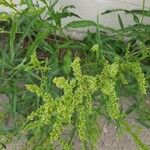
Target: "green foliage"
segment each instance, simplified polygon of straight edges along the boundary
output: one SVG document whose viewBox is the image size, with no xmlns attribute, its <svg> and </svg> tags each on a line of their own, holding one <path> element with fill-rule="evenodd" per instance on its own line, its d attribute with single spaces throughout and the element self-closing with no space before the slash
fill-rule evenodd
<svg viewBox="0 0 150 150">
<path fill-rule="evenodd" d="M 59 88 L 63 90 L 63 94 L 55 98 L 49 93 L 44 90 L 43 86 L 31 85 L 26 85 L 27 89 L 35 94 L 39 97 L 41 97 L 43 101 L 43 105 L 39 107 L 36 111 L 32 112 L 27 118 L 27 124 L 24 131 L 33 131 L 33 135 L 29 142 L 36 142 L 37 133 L 41 132 L 43 128 L 48 127 L 49 129 L 49 134 L 45 137 L 44 142 L 53 144 L 56 140 L 60 140 L 65 128 L 70 127 L 69 130 L 72 130 L 71 125 L 75 129 L 81 142 L 88 143 L 90 139 L 95 139 L 96 133 L 90 132 L 90 135 L 88 132 L 88 127 L 90 122 L 90 128 L 94 131 L 95 126 L 93 121 L 91 125 L 92 116 L 96 115 L 97 120 L 100 114 L 95 114 L 94 101 L 94 93 L 97 92 L 104 98 L 105 102 L 101 109 L 106 109 L 106 114 L 113 120 L 115 120 L 121 123 L 125 113 L 121 113 L 119 103 L 119 97 L 117 96 L 116 89 L 117 83 L 119 79 L 118 76 L 123 75 L 125 70 L 129 70 L 133 75 L 137 81 L 139 86 L 139 91 L 143 97 L 146 93 L 146 84 L 144 76 L 138 63 L 130 62 L 121 62 L 118 58 L 112 65 L 106 62 L 101 73 L 94 76 L 87 75 L 83 75 L 80 64 L 80 59 L 76 58 L 72 64 L 72 67 L 74 76 L 71 80 L 67 80 L 63 77 L 55 77 L 52 82 Z M 137 145 L 138 143 L 140 148 L 145 145 L 140 146 L 141 140 L 140 143 L 137 139 Z M 135 138 L 134 134 L 132 138 Z M 92 128 L 92 124 L 94 125 Z M 93 145 L 95 144 L 91 143 Z"/>
<path fill-rule="evenodd" d="M 143 17 L 149 16 L 148 10 L 126 10 L 120 9 L 107 11 L 103 14 L 114 12 L 124 11 L 127 15 L 132 15 L 135 25 L 126 27 L 120 14 L 118 14 L 118 19 L 121 29 L 116 30 L 99 24 L 99 16 L 97 16 L 97 23 L 90 20 L 83 20 L 73 21 L 64 26 L 61 21 L 67 17 L 81 17 L 69 10 L 75 8 L 72 5 L 63 7 L 58 12 L 55 8 L 59 0 L 42 0 L 34 2 L 31 0 L 21 0 L 20 4 L 16 4 L 11 1 L 1 0 L 0 5 L 11 9 L 14 12 L 10 15 L 4 12 L 0 14 L 0 20 L 3 20 L 1 28 L 3 32 L 7 31 L 7 38 L 9 35 L 9 41 L 4 48 L 1 48 L 0 57 L 0 93 L 6 94 L 9 101 L 5 113 L 0 115 L 0 144 L 4 149 L 7 143 L 11 142 L 15 138 L 26 135 L 28 141 L 27 148 L 36 149 L 56 149 L 57 145 L 64 149 L 73 149 L 75 142 L 79 140 L 81 149 L 96 149 L 96 143 L 100 133 L 99 120 L 104 117 L 132 136 L 139 149 L 150 149 L 140 141 L 139 135 L 135 132 L 131 125 L 126 122 L 128 115 L 133 112 L 138 115 L 134 119 L 147 128 L 150 128 L 150 113 L 149 108 L 145 102 L 145 97 L 149 88 L 150 71 L 149 67 L 150 49 L 150 26 L 143 23 Z M 88 31 L 86 38 L 82 41 L 78 41 L 70 39 L 64 34 L 64 29 L 75 28 L 86 28 L 92 27 L 96 28 L 96 33 L 91 33 Z M 127 110 L 123 110 L 121 100 L 121 96 L 132 96 L 133 100 Z M 10 128 L 5 121 L 12 117 L 12 125 Z M 24 6 L 25 9 L 19 9 L 19 6 Z M 142 15 L 141 21 L 138 15 Z"/>
<path fill-rule="evenodd" d="M 41 61 L 38 60 L 36 52 L 34 51 L 32 55 L 31 54 L 31 59 L 29 63 L 25 65 L 25 71 L 28 71 L 26 72 L 31 71 L 35 71 L 33 70 L 37 71 L 40 71 L 42 73 L 46 72 L 50 69 L 47 65 L 47 62 Z"/>
<path fill-rule="evenodd" d="M 1 32 L 5 32 L 10 30 L 11 22 L 12 22 L 11 17 L 8 13 L 4 12 L 0 12 L 0 30 Z"/>
<path fill-rule="evenodd" d="M 69 74 L 71 70 L 72 56 L 70 55 L 72 55 L 70 50 L 68 50 L 64 57 L 63 69 L 66 75 L 68 75 Z"/>
<path fill-rule="evenodd" d="M 80 21 L 74 21 L 66 25 L 65 28 L 79 28 L 83 27 L 96 26 L 96 23 L 90 20 L 82 20 Z"/>
</svg>

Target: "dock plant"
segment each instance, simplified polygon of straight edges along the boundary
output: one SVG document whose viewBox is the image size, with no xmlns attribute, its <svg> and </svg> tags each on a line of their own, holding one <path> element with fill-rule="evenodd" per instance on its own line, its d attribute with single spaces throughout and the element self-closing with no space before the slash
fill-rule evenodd
<svg viewBox="0 0 150 150">
<path fill-rule="evenodd" d="M 31 137 L 28 144 L 32 144 L 37 143 L 37 148 L 39 143 L 40 144 L 48 145 L 55 149 L 55 144 L 56 140 L 65 150 L 66 145 L 70 150 L 73 142 L 74 144 L 75 137 L 79 139 L 81 143 L 81 147 L 86 149 L 86 146 L 93 149 L 99 135 L 98 129 L 98 125 L 97 120 L 101 117 L 103 113 L 121 127 L 126 129 L 133 138 L 138 146 L 143 149 L 148 149 L 148 147 L 141 142 L 138 138 L 136 139 L 132 130 L 125 119 L 125 112 L 121 111 L 121 107 L 119 102 L 119 98 L 116 89 L 119 84 L 128 84 L 128 80 L 126 79 L 124 75 L 126 71 L 135 79 L 138 85 L 139 97 L 143 98 L 146 93 L 147 89 L 146 81 L 141 69 L 140 65 L 136 62 L 122 61 L 116 58 L 114 63 L 111 64 L 107 61 L 104 63 L 102 71 L 94 76 L 83 74 L 80 63 L 80 58 L 76 57 L 72 64 L 73 76 L 71 79 L 65 79 L 65 77 L 55 77 L 52 82 L 59 88 L 64 92 L 56 97 L 52 97 L 51 93 L 44 90 L 45 88 L 43 84 L 37 85 L 32 85 L 30 84 L 26 85 L 27 89 L 35 94 L 42 99 L 43 103 L 37 110 L 28 115 L 26 124 L 23 130 L 24 134 L 28 131 L 32 133 Z M 64 133 L 67 128 L 68 135 L 73 132 L 72 138 L 65 136 L 63 138 L 63 133 Z M 95 95 L 99 97 L 97 101 Z M 40 137 L 40 141 L 38 144 L 39 139 Z"/>
<path fill-rule="evenodd" d="M 80 149 L 91 150 L 96 150 L 98 140 L 100 140 L 102 131 L 101 122 L 104 119 L 113 124 L 117 129 L 121 133 L 130 135 L 139 149 L 144 150 L 148 150 L 149 146 L 143 143 L 137 130 L 139 122 L 142 127 L 150 128 L 150 107 L 148 106 L 145 98 L 148 96 L 150 88 L 150 31 L 150 25 L 144 24 L 144 17 L 150 17 L 149 10 L 132 10 L 131 11 L 122 9 L 108 10 L 102 14 L 124 12 L 128 15 L 131 15 L 135 24 L 131 26 L 125 26 L 120 14 L 118 14 L 118 21 L 121 29 L 115 29 L 100 24 L 99 14 L 97 17 L 97 22 L 82 19 L 72 10 L 76 7 L 72 5 L 66 6 L 59 9 L 57 7 L 59 0 L 22 0 L 17 3 L 10 0 L 0 0 L 0 6 L 5 7 L 11 10 L 11 14 L 7 12 L 0 12 L 0 38 L 3 42 L 0 46 L 0 94 L 6 95 L 6 100 L 1 104 L 4 111 L 1 112 L 1 105 L 0 108 L 0 149 L 7 149 L 7 145 L 24 137 L 26 141 L 25 145 L 21 147 L 22 150 L 26 149 L 41 150 L 71 150 L 76 149 L 77 143 Z M 81 40 L 77 40 L 73 39 L 66 34 L 67 30 L 81 29 L 82 28 L 88 28 L 85 37 Z M 135 113 L 134 119 L 137 123 L 136 127 L 128 122 L 128 118 L 131 113 Z M 131 99 L 126 109 L 121 100 L 126 97 Z M 62 20 L 68 17 L 78 18 L 65 24 Z M 90 32 L 90 28 L 94 28 L 95 32 Z"/>
</svg>

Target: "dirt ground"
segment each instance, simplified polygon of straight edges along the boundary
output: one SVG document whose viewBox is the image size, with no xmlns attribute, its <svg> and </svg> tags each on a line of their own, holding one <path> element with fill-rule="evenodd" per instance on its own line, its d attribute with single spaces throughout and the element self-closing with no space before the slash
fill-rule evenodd
<svg viewBox="0 0 150 150">
<path fill-rule="evenodd" d="M 138 149 L 135 144 L 133 140 L 130 136 L 131 135 L 124 134 L 126 135 L 122 136 L 117 135 L 116 130 L 116 128 L 112 125 L 106 123 L 105 125 L 104 123 L 102 137 L 99 141 L 98 145 L 97 150 L 136 150 Z M 145 144 L 150 145 L 150 129 L 147 129 L 143 128 L 141 132 L 141 138 L 142 140 Z M 129 122 L 132 123 L 134 122 L 135 123 L 133 119 L 129 119 Z"/>
</svg>

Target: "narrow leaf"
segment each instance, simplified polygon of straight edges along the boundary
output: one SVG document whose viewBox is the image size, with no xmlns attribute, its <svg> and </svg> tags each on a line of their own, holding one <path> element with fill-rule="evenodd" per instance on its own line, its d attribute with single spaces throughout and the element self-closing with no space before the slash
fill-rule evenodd
<svg viewBox="0 0 150 150">
<path fill-rule="evenodd" d="M 64 28 L 80 28 L 93 26 L 96 27 L 96 23 L 90 20 L 82 20 L 80 21 L 73 21 L 67 24 Z"/>
<path fill-rule="evenodd" d="M 33 52 L 33 51 L 37 49 L 40 43 L 49 35 L 51 31 L 50 28 L 47 27 L 44 31 L 39 33 L 36 37 L 34 42 L 30 45 L 27 51 L 26 56 L 27 60 L 28 60 L 30 56 Z"/>
<path fill-rule="evenodd" d="M 12 27 L 10 33 L 10 39 L 9 43 L 10 47 L 11 56 L 10 60 L 13 61 L 15 52 L 14 51 L 14 47 L 15 37 L 17 32 L 18 24 L 18 19 L 15 19 L 13 22 Z"/>
<path fill-rule="evenodd" d="M 133 13 L 133 18 L 136 24 L 139 24 L 140 22 L 139 18 L 134 14 Z"/>
<path fill-rule="evenodd" d="M 121 29 L 125 28 L 124 27 L 122 19 L 120 15 L 118 13 L 118 19 Z"/>
<path fill-rule="evenodd" d="M 135 13 L 136 14 L 143 15 L 149 17 L 150 17 L 150 10 L 132 10 L 131 12 Z"/>
<path fill-rule="evenodd" d="M 72 51 L 68 50 L 64 57 L 63 68 L 64 71 L 67 76 L 70 72 L 71 70 L 71 65 L 72 61 L 71 56 L 71 52 Z"/>
</svg>

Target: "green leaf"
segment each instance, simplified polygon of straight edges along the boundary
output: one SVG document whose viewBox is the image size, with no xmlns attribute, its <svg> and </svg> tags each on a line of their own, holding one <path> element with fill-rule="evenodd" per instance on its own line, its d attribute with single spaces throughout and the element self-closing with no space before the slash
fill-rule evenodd
<svg viewBox="0 0 150 150">
<path fill-rule="evenodd" d="M 28 8 L 32 8 L 33 6 L 33 1 L 31 0 L 25 0 L 28 7 Z"/>
<path fill-rule="evenodd" d="M 68 75 L 70 73 L 71 69 L 71 65 L 72 61 L 71 56 L 71 52 L 72 51 L 68 50 L 64 57 L 63 64 L 63 69 L 66 75 Z"/>
<path fill-rule="evenodd" d="M 139 149 L 144 150 L 149 150 L 149 146 L 144 144 L 143 143 L 142 141 L 136 133 L 137 132 L 134 132 L 128 123 L 129 122 L 123 121 L 122 120 L 122 124 L 127 132 L 130 134 L 139 148 Z"/>
<path fill-rule="evenodd" d="M 17 42 L 16 50 L 18 50 L 21 45 L 22 42 L 25 38 L 26 37 L 32 33 L 29 33 L 33 30 L 31 29 L 38 21 L 38 19 L 40 15 L 43 11 L 42 9 L 38 10 L 40 9 L 36 10 L 36 15 L 33 15 L 32 18 L 27 18 L 28 14 L 28 12 L 22 12 L 22 15 L 23 17 L 20 18 L 20 25 L 22 22 L 26 21 L 27 23 L 26 19 L 28 19 L 32 21 L 28 22 L 26 26 L 25 29 L 24 28 L 22 34 L 18 43 Z M 24 16 L 25 18 L 25 19 L 24 21 Z"/>
<path fill-rule="evenodd" d="M 68 11 L 69 7 L 70 8 L 72 9 L 76 7 L 73 5 L 67 5 L 69 6 L 64 6 L 66 7 L 62 8 L 62 12 Z"/>
<path fill-rule="evenodd" d="M 1 5 L 5 7 L 7 7 L 14 10 L 18 12 L 18 10 L 16 8 L 16 4 L 11 1 L 10 4 L 8 1 L 4 0 L 0 0 L 0 5 Z"/>
<path fill-rule="evenodd" d="M 136 24 L 139 24 L 140 22 L 139 18 L 134 14 L 133 13 L 133 18 Z"/>
<path fill-rule="evenodd" d="M 55 0 L 51 5 L 51 7 L 55 7 L 58 2 L 59 2 L 59 0 Z"/>
<path fill-rule="evenodd" d="M 72 9 L 76 7 L 73 5 L 67 5 L 69 6 L 64 6 L 66 7 L 62 8 L 62 12 L 60 13 L 61 17 L 62 18 L 71 17 L 75 16 L 74 17 L 80 18 L 78 15 L 74 13 L 69 11 L 68 9 Z"/>
<path fill-rule="evenodd" d="M 80 28 L 93 26 L 96 27 L 96 23 L 90 20 L 82 20 L 80 21 L 73 21 L 67 24 L 64 28 Z"/>
<path fill-rule="evenodd" d="M 128 115 L 133 112 L 133 110 L 137 108 L 137 104 L 136 103 L 132 104 L 126 111 L 125 114 Z"/>
<path fill-rule="evenodd" d="M 120 15 L 118 13 L 118 19 L 121 29 L 125 28 L 124 27 L 122 19 Z"/>
<path fill-rule="evenodd" d="M 134 10 L 130 11 L 133 12 L 133 13 L 145 16 L 150 17 L 150 10 Z"/>
<path fill-rule="evenodd" d="M 133 13 L 131 11 L 123 9 L 114 9 L 110 10 L 106 10 L 105 12 L 101 13 L 101 15 L 107 14 L 119 11 L 124 11 L 126 13 Z"/>
<path fill-rule="evenodd" d="M 10 47 L 11 56 L 10 60 L 13 61 L 15 52 L 14 51 L 14 47 L 15 37 L 17 32 L 18 24 L 18 19 L 16 19 L 18 18 L 14 19 L 10 33 L 10 39 L 9 43 Z"/>
<path fill-rule="evenodd" d="M 30 45 L 27 51 L 26 56 L 27 60 L 28 60 L 30 56 L 33 52 L 33 51 L 37 49 L 42 41 L 53 31 L 51 31 L 52 27 L 50 30 L 50 27 L 45 26 L 45 30 L 44 30 L 37 35 L 34 42 Z"/>
<path fill-rule="evenodd" d="M 72 17 L 76 17 L 79 18 L 81 17 L 76 14 L 72 12 L 69 12 L 65 11 L 67 12 L 58 13 L 60 16 L 60 18 Z"/>
</svg>

